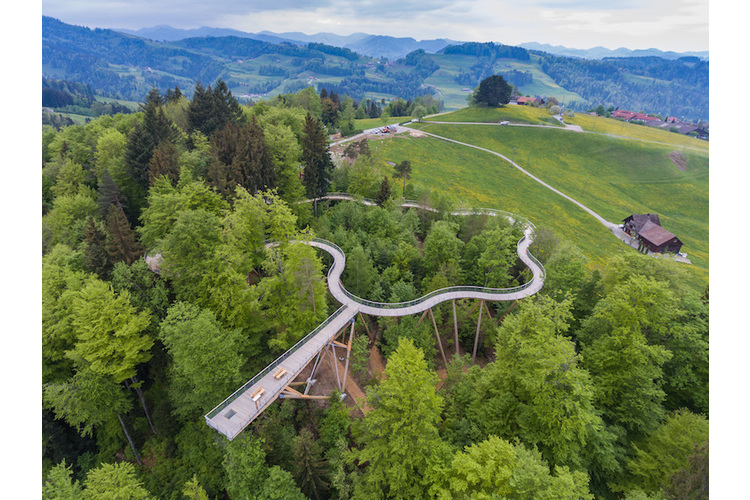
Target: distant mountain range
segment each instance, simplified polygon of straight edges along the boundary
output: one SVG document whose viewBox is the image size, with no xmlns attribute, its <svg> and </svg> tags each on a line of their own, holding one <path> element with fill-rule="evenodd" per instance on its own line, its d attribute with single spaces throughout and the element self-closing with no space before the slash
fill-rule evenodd
<svg viewBox="0 0 750 500">
<path fill-rule="evenodd" d="M 517 45 L 529 50 L 542 51 L 550 54 L 587 59 L 601 59 L 615 57 L 660 57 L 665 59 L 674 60 L 685 57 L 697 57 L 704 60 L 709 60 L 709 51 L 689 52 L 680 53 L 669 51 L 663 51 L 654 48 L 633 50 L 622 47 L 614 50 L 599 46 L 588 49 L 580 49 L 570 48 L 558 45 L 543 44 L 535 42 L 529 42 Z"/>
<path fill-rule="evenodd" d="M 613 52 L 602 53 L 603 59 L 563 56 L 540 50 L 538 45 L 528 48 L 491 43 L 453 43 L 449 40 L 418 40 L 356 33 L 345 37 L 328 33 L 313 34 L 264 32 L 256 34 L 210 28 L 183 30 L 162 26 L 134 34 L 69 25 L 53 18 L 42 16 L 42 77 L 88 84 L 96 95 L 138 102 L 154 87 L 163 91 L 179 87 L 188 97 L 198 81 L 207 86 L 221 78 L 234 94 L 246 100 L 296 92 L 309 86 L 357 99 L 409 99 L 428 94 L 440 100 L 448 110 L 466 106 L 466 96 L 487 76 L 500 74 L 524 95 L 556 97 L 569 109 L 582 111 L 599 106 L 632 110 L 693 119 L 708 119 L 708 61 L 695 56 L 672 59 L 657 56 L 608 58 Z"/>
<path fill-rule="evenodd" d="M 288 43 L 299 45 L 310 43 L 319 43 L 346 48 L 365 56 L 381 58 L 398 59 L 415 50 L 422 49 L 429 53 L 436 53 L 449 45 L 459 44 L 463 42 L 446 39 L 423 40 L 419 41 L 409 37 L 395 37 L 363 33 L 359 32 L 344 36 L 332 33 L 319 33 L 310 35 L 299 32 L 291 32 L 277 33 L 269 31 L 262 31 L 258 33 L 249 33 L 233 29 L 205 27 L 193 29 L 178 29 L 165 24 L 136 30 L 119 29 L 120 32 L 159 41 L 177 41 L 188 38 L 233 36 L 253 39 L 275 44 Z M 601 59 L 611 57 L 646 57 L 653 56 L 673 60 L 683 57 L 697 57 L 704 60 L 710 59 L 708 51 L 678 53 L 670 51 L 663 51 L 654 48 L 633 50 L 625 48 L 619 48 L 614 50 L 599 46 L 588 49 L 580 49 L 534 42 L 528 42 L 517 45 L 529 50 L 542 51 L 550 54 L 587 59 Z"/>
<path fill-rule="evenodd" d="M 263 31 L 259 33 L 249 33 L 231 29 L 204 27 L 193 29 L 180 29 L 165 25 L 160 25 L 136 30 L 121 29 L 116 31 L 158 41 L 168 41 L 172 42 L 194 37 L 217 37 L 232 36 L 257 40 L 275 44 L 288 43 L 301 46 L 310 43 L 320 43 L 349 49 L 362 55 L 379 58 L 398 59 L 415 50 L 422 49 L 429 53 L 435 53 L 449 45 L 460 43 L 455 41 L 446 39 L 426 40 L 416 40 L 410 37 L 396 37 L 356 33 L 346 36 L 329 33 L 320 33 L 309 35 L 298 32 L 275 33 L 268 31 Z"/>
</svg>

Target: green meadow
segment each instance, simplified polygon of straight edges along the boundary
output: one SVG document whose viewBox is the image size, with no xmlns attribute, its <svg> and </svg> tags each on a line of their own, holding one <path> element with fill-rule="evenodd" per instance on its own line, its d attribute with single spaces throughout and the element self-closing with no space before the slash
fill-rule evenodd
<svg viewBox="0 0 750 500">
<path fill-rule="evenodd" d="M 529 106 L 508 105 L 500 107 L 480 107 L 474 106 L 468 107 L 446 114 L 433 116 L 423 121 L 482 123 L 498 123 L 502 121 L 507 121 L 514 123 L 540 125 L 549 125 L 562 127 L 559 121 L 552 116 L 546 109 L 542 109 Z"/>
<path fill-rule="evenodd" d="M 454 54 L 429 54 L 431 58 L 441 67 L 427 78 L 424 83 L 437 89 L 446 109 L 451 110 L 463 108 L 467 105 L 466 99 L 476 85 L 461 85 L 455 80 L 461 70 L 466 70 L 476 64 L 478 59 L 473 56 Z M 539 65 L 539 56 L 532 55 L 531 60 L 527 61 L 501 58 L 496 60 L 492 69 L 493 74 L 513 70 L 532 73 L 533 81 L 529 84 L 521 86 L 519 90 L 522 95 L 539 95 L 554 96 L 564 102 L 571 102 L 575 100 L 584 100 L 581 96 L 562 88 L 555 83 L 550 76 L 544 73 Z"/>
<path fill-rule="evenodd" d="M 608 118 L 595 116 L 583 113 L 577 113 L 572 117 L 566 117 L 565 122 L 572 125 L 579 125 L 587 132 L 625 137 L 636 139 L 643 141 L 663 143 L 681 147 L 709 151 L 709 142 L 669 131 Z"/>
<path fill-rule="evenodd" d="M 683 249 L 694 264 L 688 265 L 694 285 L 702 289 L 708 282 L 708 152 L 652 141 L 624 140 L 603 135 L 578 133 L 550 128 L 436 124 L 422 123 L 419 128 L 431 133 L 483 147 L 507 156 L 534 175 L 587 206 L 609 221 L 618 222 L 633 213 L 658 213 L 665 228 L 678 236 L 684 243 Z M 599 267 L 610 256 L 618 252 L 634 251 L 618 240 L 599 222 L 579 207 L 536 182 L 496 155 L 437 139 L 400 136 L 382 141 L 378 147 L 379 156 L 388 161 L 410 160 L 413 166 L 412 181 L 415 186 L 448 194 L 460 205 L 501 209 L 523 215 L 540 227 L 548 227 L 580 247 L 590 257 L 592 267 Z M 668 157 L 673 151 L 679 151 L 686 159 L 685 170 L 680 170 Z"/>
</svg>

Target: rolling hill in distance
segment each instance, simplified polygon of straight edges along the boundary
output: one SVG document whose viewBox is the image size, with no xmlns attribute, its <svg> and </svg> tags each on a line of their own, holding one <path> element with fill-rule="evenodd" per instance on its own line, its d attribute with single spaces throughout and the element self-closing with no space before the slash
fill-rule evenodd
<svg viewBox="0 0 750 500">
<path fill-rule="evenodd" d="M 308 35 L 300 32 L 289 32 L 277 33 L 265 30 L 257 33 L 250 33 L 232 29 L 204 27 L 193 29 L 180 29 L 165 24 L 136 30 L 120 29 L 116 31 L 158 41 L 177 41 L 185 38 L 231 36 L 244 37 L 274 43 L 281 43 L 285 42 L 294 44 L 321 43 L 350 49 L 366 56 L 400 58 L 414 50 L 423 49 L 429 53 L 434 53 L 451 44 L 459 44 L 464 42 L 446 39 L 424 40 L 418 41 L 409 37 L 395 37 L 363 33 L 359 32 L 344 36 L 325 32 Z M 658 49 L 647 49 L 633 50 L 622 47 L 613 50 L 599 46 L 587 49 L 573 48 L 558 45 L 544 44 L 536 42 L 526 42 L 518 45 L 526 49 L 546 52 L 551 54 L 588 59 L 600 59 L 608 57 L 661 57 L 667 59 L 678 59 L 682 57 L 697 57 L 708 61 L 710 55 L 707 51 L 679 53 L 671 51 L 662 51 Z M 384 50 L 383 45 L 389 48 Z"/>
<path fill-rule="evenodd" d="M 190 96 L 197 81 L 206 85 L 222 78 L 235 95 L 246 100 L 299 91 L 310 85 L 361 99 L 408 99 L 429 93 L 442 101 L 446 110 L 463 108 L 470 91 L 489 75 L 500 74 L 524 95 L 555 97 L 569 108 L 580 112 L 600 105 L 695 120 L 708 120 L 708 60 L 701 55 L 658 52 L 597 49 L 599 58 L 553 54 L 568 49 L 534 44 L 516 47 L 495 43 L 461 42 L 443 39 L 421 41 L 360 33 L 349 35 L 260 32 L 256 34 L 206 27 L 186 31 L 163 25 L 131 32 L 74 26 L 43 15 L 42 22 L 43 76 L 88 84 L 98 96 L 140 102 L 153 86 L 163 90 L 177 86 Z M 635 56 L 611 58 L 607 54 L 639 54 Z"/>
</svg>

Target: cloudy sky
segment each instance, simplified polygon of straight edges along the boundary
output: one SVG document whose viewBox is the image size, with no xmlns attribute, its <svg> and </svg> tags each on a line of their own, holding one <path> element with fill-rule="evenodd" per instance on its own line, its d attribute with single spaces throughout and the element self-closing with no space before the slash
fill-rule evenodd
<svg viewBox="0 0 750 500">
<path fill-rule="evenodd" d="M 43 0 L 42 13 L 68 23 L 90 27 L 135 29 L 165 24 L 180 28 L 196 28 L 202 26 L 231 28 L 249 32 L 268 30 L 276 32 L 295 31 L 306 33 L 330 32 L 345 35 L 357 32 L 424 39 L 445 38 L 462 41 L 493 41 L 512 45 L 533 41 L 577 48 L 600 46 L 611 48 L 626 47 L 631 49 L 650 48 L 679 51 L 708 51 L 708 0 L 323 0 L 222 0 L 218 1 L 196 0 Z"/>
</svg>

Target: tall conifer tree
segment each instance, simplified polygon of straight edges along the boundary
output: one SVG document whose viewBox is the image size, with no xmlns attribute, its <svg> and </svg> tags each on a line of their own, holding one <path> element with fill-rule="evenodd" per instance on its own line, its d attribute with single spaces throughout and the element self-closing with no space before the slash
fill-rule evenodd
<svg viewBox="0 0 750 500">
<path fill-rule="evenodd" d="M 307 195 L 314 198 L 322 196 L 327 192 L 330 182 L 333 169 L 333 164 L 329 154 L 325 127 L 308 112 L 305 119 L 301 143 L 302 147 L 303 179 Z"/>
<path fill-rule="evenodd" d="M 107 250 L 113 262 L 125 261 L 129 266 L 143 253 L 143 249 L 137 240 L 136 234 L 132 229 L 121 207 L 116 205 L 110 205 L 107 220 L 107 232 L 109 236 L 109 241 L 107 246 Z"/>
</svg>

